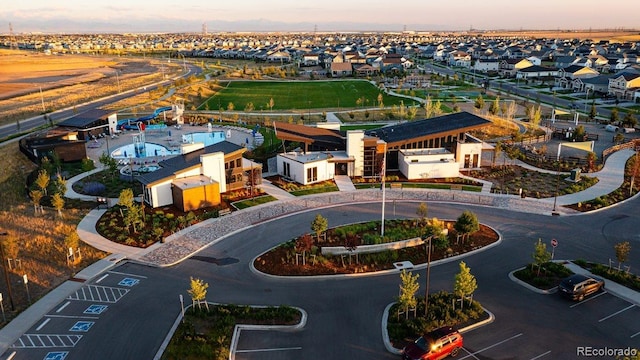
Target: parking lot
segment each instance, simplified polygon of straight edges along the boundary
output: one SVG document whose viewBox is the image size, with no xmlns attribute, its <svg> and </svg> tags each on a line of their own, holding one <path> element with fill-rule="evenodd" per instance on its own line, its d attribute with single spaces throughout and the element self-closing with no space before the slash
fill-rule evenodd
<svg viewBox="0 0 640 360">
<path fill-rule="evenodd" d="M 640 341 L 640 307 L 609 293 L 605 290 L 597 293 L 581 302 L 574 302 L 561 297 L 557 294 L 543 295 L 531 295 L 531 303 L 518 304 L 525 307 L 529 315 L 516 315 L 510 319 L 498 319 L 493 323 L 465 334 L 465 346 L 460 359 L 566 359 L 582 358 L 584 352 L 603 349 L 618 349 L 637 348 Z M 603 358 L 615 358 L 615 356 L 606 356 Z M 522 320 L 520 325 L 517 320 Z"/>
<path fill-rule="evenodd" d="M 82 342 L 84 337 L 100 322 L 103 315 L 130 293 L 146 277 L 138 275 L 111 271 L 103 275 L 90 284 L 86 284 L 70 295 L 39 321 L 26 333 L 21 336 L 12 346 L 10 353 L 16 351 L 14 358 L 23 359 L 62 360 L 73 357 L 74 348 Z"/>
</svg>

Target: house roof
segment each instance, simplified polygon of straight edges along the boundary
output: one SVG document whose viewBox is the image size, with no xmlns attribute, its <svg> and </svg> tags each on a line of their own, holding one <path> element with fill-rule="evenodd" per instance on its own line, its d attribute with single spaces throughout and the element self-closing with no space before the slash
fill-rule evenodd
<svg viewBox="0 0 640 360">
<path fill-rule="evenodd" d="M 94 109 L 77 115 L 58 123 L 59 126 L 63 126 L 82 129 L 94 126 L 98 123 L 106 119 L 110 115 L 115 113 L 111 110 L 98 109 Z"/>
<path fill-rule="evenodd" d="M 347 62 L 332 62 L 331 66 L 331 70 L 334 71 L 352 71 L 352 64 Z"/>
<path fill-rule="evenodd" d="M 163 179 L 172 177 L 176 172 L 196 166 L 200 164 L 200 156 L 202 155 L 220 152 L 224 153 L 226 155 L 245 148 L 227 141 L 224 141 L 184 154 L 169 158 L 158 163 L 161 168 L 152 172 L 140 175 L 138 178 L 141 183 L 146 185 Z"/>
<path fill-rule="evenodd" d="M 378 137 L 388 143 L 394 143 L 431 135 L 459 130 L 463 131 L 484 126 L 490 124 L 490 121 L 468 112 L 459 112 L 434 118 L 412 121 L 385 127 L 378 129 L 365 131 L 366 135 Z"/>
<path fill-rule="evenodd" d="M 557 69 L 543 66 L 536 65 L 532 65 L 534 66 L 527 67 L 519 70 L 519 72 L 528 72 L 526 73 L 532 72 L 536 72 L 553 71 L 557 71 Z"/>
<path fill-rule="evenodd" d="M 340 148 L 344 147 L 344 134 L 339 131 L 335 130 L 312 127 L 301 125 L 278 122 L 274 122 L 274 126 L 276 130 L 276 134 L 279 139 L 293 141 L 298 141 L 310 144 L 316 143 L 320 143 L 334 147 Z"/>
</svg>

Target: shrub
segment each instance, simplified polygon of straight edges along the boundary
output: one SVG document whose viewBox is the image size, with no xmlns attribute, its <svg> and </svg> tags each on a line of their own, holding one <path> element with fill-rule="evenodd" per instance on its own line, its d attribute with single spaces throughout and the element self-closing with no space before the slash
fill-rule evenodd
<svg viewBox="0 0 640 360">
<path fill-rule="evenodd" d="M 87 182 L 82 184 L 82 190 L 85 194 L 89 195 L 96 196 L 104 194 L 106 190 L 106 186 L 103 184 L 99 182 Z"/>
</svg>

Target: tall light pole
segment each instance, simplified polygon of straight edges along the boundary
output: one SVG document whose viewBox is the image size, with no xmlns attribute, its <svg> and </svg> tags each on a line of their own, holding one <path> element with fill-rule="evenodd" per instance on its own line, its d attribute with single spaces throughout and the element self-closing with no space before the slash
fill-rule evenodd
<svg viewBox="0 0 640 360">
<path fill-rule="evenodd" d="M 121 91 L 121 89 L 119 79 L 119 72 L 116 68 L 115 72 L 117 81 L 118 93 L 122 92 Z"/>
<path fill-rule="evenodd" d="M 382 188 L 382 198 L 381 221 L 381 237 L 384 238 L 385 224 L 385 213 L 386 191 L 386 187 L 385 183 L 386 173 L 386 161 L 387 145 L 385 141 L 384 153 L 383 157 L 381 173 L 382 177 L 382 182 L 381 180 Z"/>
<path fill-rule="evenodd" d="M 5 279 L 7 286 L 11 309 L 13 312 L 15 309 L 12 293 L 10 279 L 9 281 L 9 276 L 6 264 L 7 264 L 5 259 L 3 246 L 3 242 L 0 239 L 0 260 L 2 260 Z M 8 232 L 2 232 L 4 233 L 0 233 L 0 236 L 8 236 Z"/>
<path fill-rule="evenodd" d="M 428 315 L 428 308 L 430 277 L 430 271 L 431 249 L 431 244 L 433 236 L 434 235 L 430 235 L 425 241 L 427 242 L 427 265 L 426 280 L 425 301 L 425 319 Z"/>
<path fill-rule="evenodd" d="M 42 88 L 43 87 L 39 86 L 39 90 L 41 98 L 41 102 L 42 108 L 43 113 L 47 112 L 46 111 L 43 95 Z"/>
</svg>

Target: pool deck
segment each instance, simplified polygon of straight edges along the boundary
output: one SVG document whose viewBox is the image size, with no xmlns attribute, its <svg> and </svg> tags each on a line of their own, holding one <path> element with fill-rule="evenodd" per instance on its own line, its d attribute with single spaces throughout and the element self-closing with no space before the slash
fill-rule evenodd
<svg viewBox="0 0 640 360">
<path fill-rule="evenodd" d="M 183 125 L 180 127 L 169 127 L 162 129 L 153 129 L 145 132 L 145 142 L 155 144 L 167 147 L 170 150 L 179 150 L 182 143 L 183 135 L 199 132 L 209 132 L 208 125 Z M 106 152 L 112 152 L 120 147 L 133 144 L 133 136 L 137 134 L 137 130 L 125 131 L 114 137 L 104 138 L 99 138 L 95 141 L 89 141 L 86 148 L 88 157 L 94 160 L 95 164 L 99 165 L 99 159 L 102 154 Z M 253 147 L 253 138 L 251 129 L 232 126 L 220 126 L 212 125 L 211 132 L 220 131 L 224 132 L 227 141 L 241 146 L 245 146 L 249 149 Z M 133 158 L 141 165 L 153 163 L 165 157 L 159 156 L 149 156 L 146 158 Z M 174 154 L 166 154 L 166 158 Z"/>
</svg>

